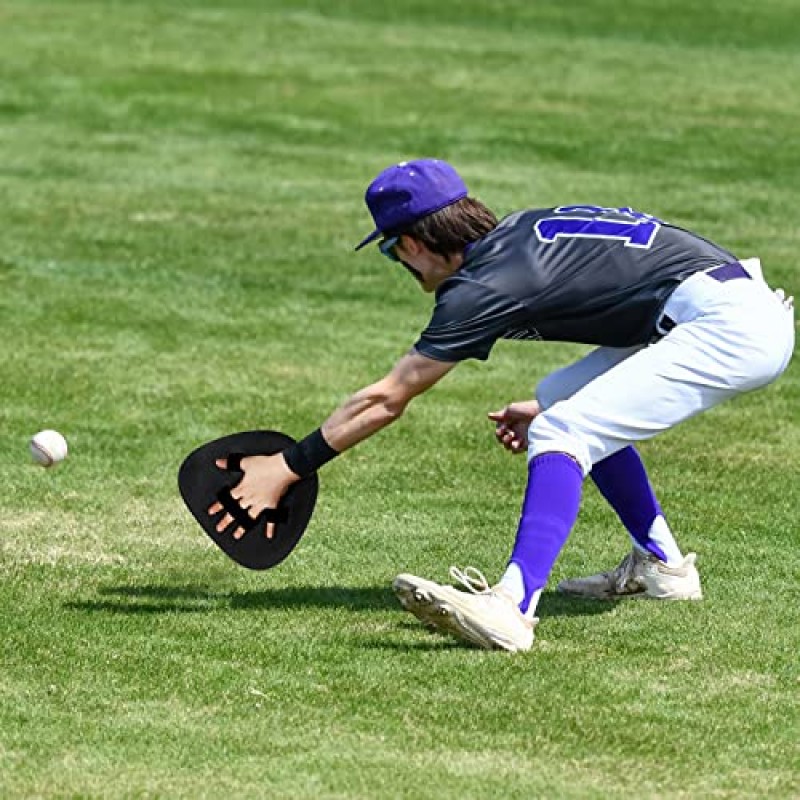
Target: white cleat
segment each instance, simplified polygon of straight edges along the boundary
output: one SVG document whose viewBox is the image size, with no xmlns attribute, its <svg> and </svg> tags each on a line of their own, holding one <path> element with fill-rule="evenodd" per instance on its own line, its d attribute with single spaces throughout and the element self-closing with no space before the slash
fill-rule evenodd
<svg viewBox="0 0 800 800">
<path fill-rule="evenodd" d="M 596 599 L 611 599 L 635 596 L 643 596 L 646 590 L 643 577 L 645 561 L 648 557 L 635 548 L 625 556 L 618 566 L 612 570 L 581 578 L 566 579 L 558 583 L 557 591 L 562 593 L 580 597 Z"/>
<path fill-rule="evenodd" d="M 663 562 L 634 548 L 613 570 L 582 578 L 568 579 L 560 582 L 557 586 L 558 592 L 580 597 L 597 599 L 647 598 L 658 599 L 702 599 L 699 575 L 694 564 L 697 555 L 691 553 L 686 556 L 682 565 L 678 567 L 670 567 Z"/>
<path fill-rule="evenodd" d="M 534 627 L 539 619 L 527 620 L 510 596 L 497 588 L 491 588 L 483 575 L 476 568 L 468 567 L 463 571 L 453 567 L 450 574 L 469 590 L 465 592 L 412 575 L 402 574 L 394 579 L 393 588 L 402 606 L 428 626 L 466 641 L 485 649 L 501 649 L 511 652 L 526 651 L 530 649 L 534 640 Z"/>
<path fill-rule="evenodd" d="M 671 567 L 656 559 L 648 560 L 644 566 L 643 579 L 646 589 L 646 597 L 663 600 L 702 600 L 702 592 L 699 575 L 695 566 L 696 554 L 688 553 L 680 567 Z"/>
</svg>

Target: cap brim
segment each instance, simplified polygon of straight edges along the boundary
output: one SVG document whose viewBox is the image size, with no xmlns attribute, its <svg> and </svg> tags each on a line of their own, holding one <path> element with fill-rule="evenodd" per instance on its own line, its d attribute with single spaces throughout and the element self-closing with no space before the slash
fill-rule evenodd
<svg viewBox="0 0 800 800">
<path fill-rule="evenodd" d="M 371 233 L 356 246 L 355 249 L 357 251 L 361 249 L 375 240 L 382 235 L 382 231 L 377 229 Z"/>
</svg>

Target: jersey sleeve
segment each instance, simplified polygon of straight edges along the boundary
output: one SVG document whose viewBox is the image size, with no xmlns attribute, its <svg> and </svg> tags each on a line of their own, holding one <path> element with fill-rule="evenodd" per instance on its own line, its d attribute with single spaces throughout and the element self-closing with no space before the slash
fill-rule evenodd
<svg viewBox="0 0 800 800">
<path fill-rule="evenodd" d="M 438 361 L 455 362 L 470 359 L 486 360 L 495 342 L 508 331 L 513 329 L 525 312 L 519 303 L 475 281 L 454 278 L 443 285 L 437 297 L 437 302 L 430 322 L 414 345 L 414 350 L 427 357 Z"/>
</svg>

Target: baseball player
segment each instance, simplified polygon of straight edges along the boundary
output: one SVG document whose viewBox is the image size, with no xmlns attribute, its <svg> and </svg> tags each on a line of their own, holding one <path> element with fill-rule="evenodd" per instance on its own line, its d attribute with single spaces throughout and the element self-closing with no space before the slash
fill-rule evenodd
<svg viewBox="0 0 800 800">
<path fill-rule="evenodd" d="M 366 202 L 376 227 L 355 249 L 378 240 L 380 253 L 410 272 L 425 292 L 436 293 L 432 318 L 414 345 L 384 378 L 352 395 L 318 429 L 280 455 L 243 459 L 244 478 L 231 494 L 253 515 L 276 505 L 290 484 L 400 418 L 408 404 L 466 359 L 486 360 L 498 339 L 567 341 L 597 346 L 587 356 L 543 379 L 534 398 L 512 403 L 491 415 L 498 441 L 512 453 L 527 452 L 528 478 L 516 539 L 504 575 L 492 586 L 475 567 L 450 570 L 466 591 L 405 573 L 392 584 L 402 605 L 426 624 L 482 647 L 524 652 L 533 645 L 537 602 L 577 516 L 584 478 L 590 476 L 629 532 L 633 548 L 618 567 L 606 573 L 561 582 L 559 591 L 596 599 L 644 596 L 660 599 L 701 599 L 701 587 L 694 554 L 681 552 L 633 445 L 739 394 L 770 384 L 785 370 L 794 348 L 794 322 L 791 299 L 772 291 L 763 280 L 757 260 L 740 261 L 726 249 L 694 233 L 634 209 L 576 205 L 518 211 L 501 220 L 472 196 L 454 168 L 441 160 L 425 159 L 396 164 L 381 172 L 367 188 Z M 234 521 L 226 514 L 217 527 L 223 531 Z"/>
</svg>

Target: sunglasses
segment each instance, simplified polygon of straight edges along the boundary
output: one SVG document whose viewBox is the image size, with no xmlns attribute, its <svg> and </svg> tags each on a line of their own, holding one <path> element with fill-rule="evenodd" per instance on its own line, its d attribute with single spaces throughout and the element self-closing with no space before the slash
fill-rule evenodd
<svg viewBox="0 0 800 800">
<path fill-rule="evenodd" d="M 380 242 L 379 249 L 382 255 L 394 262 L 401 262 L 401 259 L 397 255 L 394 250 L 400 239 L 399 235 L 394 237 L 390 237 Z"/>
</svg>

